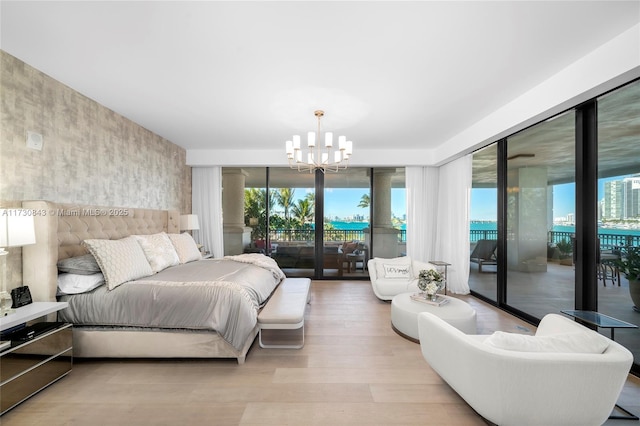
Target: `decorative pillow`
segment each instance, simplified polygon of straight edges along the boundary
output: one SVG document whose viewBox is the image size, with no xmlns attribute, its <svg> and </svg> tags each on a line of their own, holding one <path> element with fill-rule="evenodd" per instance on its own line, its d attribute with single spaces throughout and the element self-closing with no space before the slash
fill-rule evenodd
<svg viewBox="0 0 640 426">
<path fill-rule="evenodd" d="M 358 246 L 358 242 L 344 242 L 342 246 L 342 250 L 344 254 L 352 253 Z"/>
<path fill-rule="evenodd" d="M 157 234 L 147 235 L 133 235 L 141 246 L 146 257 L 154 273 L 160 272 L 168 267 L 178 265 L 180 261 L 177 253 L 171 241 L 166 233 L 162 232 Z"/>
<path fill-rule="evenodd" d="M 408 265 L 383 264 L 384 272 L 384 278 L 391 278 L 395 279 L 395 278 L 407 280 L 411 280 L 411 267 L 412 266 Z"/>
<path fill-rule="evenodd" d="M 104 284 L 105 280 L 102 273 L 97 273 L 89 275 L 66 273 L 58 274 L 57 284 L 58 288 L 58 294 L 62 295 L 77 294 L 90 291 Z"/>
<path fill-rule="evenodd" d="M 385 265 L 390 265 L 404 267 L 408 268 L 409 272 L 409 277 L 401 277 L 408 279 L 414 279 L 413 272 L 411 269 L 411 258 L 404 256 L 406 257 L 401 257 L 388 259 L 380 258 L 376 258 L 376 274 L 378 278 L 387 278 L 387 273 L 385 269 Z"/>
<path fill-rule="evenodd" d="M 495 331 L 491 336 L 484 340 L 484 344 L 505 350 L 525 352 L 573 353 L 582 353 L 601 354 L 606 350 L 609 345 L 607 339 L 597 333 L 583 332 L 582 331 L 542 336 L 535 336 Z"/>
<path fill-rule="evenodd" d="M 198 249 L 196 244 L 191 235 L 187 233 L 183 233 L 181 234 L 168 234 L 169 237 L 177 253 L 181 264 L 201 259 L 202 255 Z"/>
<path fill-rule="evenodd" d="M 57 264 L 58 269 L 60 272 L 84 275 L 90 275 L 98 273 L 101 271 L 99 266 L 95 258 L 92 254 L 86 254 L 84 255 L 60 260 Z"/>
<path fill-rule="evenodd" d="M 108 290 L 112 290 L 123 283 L 129 281 L 154 274 L 151 268 L 140 245 L 135 237 L 130 236 L 119 240 L 93 239 L 84 240 L 83 244 L 93 255 L 96 259 L 104 275 Z"/>
</svg>

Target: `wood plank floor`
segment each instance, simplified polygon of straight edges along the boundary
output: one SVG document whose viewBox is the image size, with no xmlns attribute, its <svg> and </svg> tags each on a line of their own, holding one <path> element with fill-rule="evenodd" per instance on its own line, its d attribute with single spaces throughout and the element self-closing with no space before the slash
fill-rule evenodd
<svg viewBox="0 0 640 426">
<path fill-rule="evenodd" d="M 243 366 L 233 360 L 76 360 L 71 374 L 2 416 L 0 422 L 3 426 L 110 425 L 409 425 L 485 425 L 484 421 L 431 370 L 422 357 L 419 345 L 397 335 L 390 327 L 390 303 L 376 299 L 367 281 L 313 281 L 312 298 L 306 314 L 306 344 L 302 350 L 263 349 L 255 342 Z M 478 333 L 487 334 L 497 330 L 533 334 L 533 327 L 469 296 L 460 296 L 478 311 Z M 636 413 L 640 412 L 640 381 L 630 378 L 619 402 Z M 606 424 L 632 426 L 635 422 L 609 420 Z"/>
</svg>

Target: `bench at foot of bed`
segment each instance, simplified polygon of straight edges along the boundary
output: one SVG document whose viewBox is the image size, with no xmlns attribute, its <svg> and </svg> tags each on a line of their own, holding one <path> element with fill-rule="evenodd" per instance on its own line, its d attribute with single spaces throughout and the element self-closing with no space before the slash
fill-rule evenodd
<svg viewBox="0 0 640 426">
<path fill-rule="evenodd" d="M 276 348 L 299 349 L 304 346 L 304 317 L 306 305 L 309 301 L 311 280 L 307 278 L 286 278 L 278 287 L 258 316 L 259 336 L 259 343 L 261 348 Z M 301 342 L 294 344 L 268 344 L 263 341 L 263 330 L 300 330 L 301 338 Z M 273 335 L 277 333 L 269 333 Z"/>
</svg>

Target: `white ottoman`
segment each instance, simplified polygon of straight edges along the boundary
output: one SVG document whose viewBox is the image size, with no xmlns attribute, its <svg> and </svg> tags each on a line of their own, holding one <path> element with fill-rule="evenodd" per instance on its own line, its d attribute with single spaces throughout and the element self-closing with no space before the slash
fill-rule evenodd
<svg viewBox="0 0 640 426">
<path fill-rule="evenodd" d="M 402 293 L 397 295 L 392 299 L 391 308 L 391 318 L 392 328 L 399 334 L 406 338 L 415 342 L 419 342 L 417 314 L 421 312 L 429 312 L 437 316 L 467 334 L 477 334 L 476 321 L 476 312 L 470 305 L 463 301 L 449 296 L 440 296 L 450 300 L 446 304 L 439 306 L 432 305 L 415 301 L 409 297 L 414 293 Z"/>
</svg>

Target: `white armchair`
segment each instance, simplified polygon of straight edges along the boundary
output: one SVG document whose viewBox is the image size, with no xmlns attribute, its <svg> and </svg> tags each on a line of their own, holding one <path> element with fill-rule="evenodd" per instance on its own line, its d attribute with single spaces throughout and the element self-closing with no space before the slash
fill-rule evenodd
<svg viewBox="0 0 640 426">
<path fill-rule="evenodd" d="M 603 424 L 611 413 L 628 375 L 633 359 L 632 354 L 621 345 L 561 315 L 549 314 L 542 319 L 535 336 L 506 333 L 521 340 L 515 342 L 508 351 L 488 342 L 490 335 L 467 335 L 434 315 L 426 312 L 417 315 L 422 354 L 427 362 L 472 408 L 487 420 L 500 426 L 517 425 L 578 425 L 582 426 Z M 532 351 L 537 341 L 545 342 L 536 351 Z M 513 345 L 524 343 L 519 349 Z M 572 344 L 574 351 L 566 351 Z"/>
<path fill-rule="evenodd" d="M 424 269 L 436 269 L 436 266 L 426 262 L 417 261 L 406 256 L 402 257 L 389 259 L 381 258 L 373 258 L 368 261 L 368 270 L 374 293 L 380 300 L 390 300 L 398 294 L 408 292 L 419 292 L 417 285 L 419 272 Z M 385 267 L 390 265 L 397 266 L 397 273 L 392 274 L 385 274 Z M 403 275 L 402 270 L 406 268 L 407 273 Z"/>
</svg>

